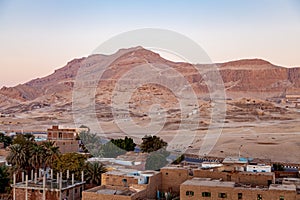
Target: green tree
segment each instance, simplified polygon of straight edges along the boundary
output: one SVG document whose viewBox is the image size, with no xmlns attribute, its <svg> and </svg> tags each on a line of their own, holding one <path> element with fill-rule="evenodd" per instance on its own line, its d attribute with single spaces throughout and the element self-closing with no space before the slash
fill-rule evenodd
<svg viewBox="0 0 300 200">
<path fill-rule="evenodd" d="M 141 147 L 142 152 L 146 152 L 148 153 L 159 150 L 160 149 L 167 147 L 167 143 L 160 138 L 156 136 L 150 136 L 152 135 L 147 136 L 147 135 L 142 138 L 142 142 L 140 147 Z"/>
<path fill-rule="evenodd" d="M 184 159 L 185 158 L 184 155 L 179 156 L 176 160 L 175 160 L 171 163 L 173 164 L 180 164 Z"/>
<path fill-rule="evenodd" d="M 4 133 L 0 133 L 0 143 L 4 142 L 2 143 L 4 143 L 4 147 L 6 147 L 12 144 L 12 138 L 4 135 Z"/>
<path fill-rule="evenodd" d="M 70 174 L 74 173 L 75 179 L 80 180 L 81 180 L 81 173 L 84 169 L 86 158 L 85 156 L 77 153 L 68 153 L 60 155 L 57 159 L 55 159 L 53 163 L 53 167 L 54 173 L 57 173 L 62 172 L 65 179 L 67 170 L 69 170 Z"/>
<path fill-rule="evenodd" d="M 133 140 L 133 139 L 126 136 L 125 137 L 124 139 L 113 139 L 110 141 L 118 147 L 126 151 L 134 151 L 134 149 L 136 145 Z"/>
<path fill-rule="evenodd" d="M 93 156 L 98 157 L 102 157 L 103 155 L 102 145 L 101 138 L 95 134 L 91 133 L 88 131 L 84 131 L 80 133 L 79 136 L 80 140 L 84 143 L 83 144 L 79 146 L 82 148 L 84 152 L 88 152 Z"/>
<path fill-rule="evenodd" d="M 102 145 L 103 157 L 110 158 L 115 158 L 120 155 L 122 155 L 126 153 L 126 151 L 118 147 L 110 141 L 110 142 L 105 143 L 107 144 Z"/>
<path fill-rule="evenodd" d="M 53 162 L 57 159 L 58 159 L 61 153 L 60 154 L 59 147 L 54 146 L 54 142 L 52 141 L 47 141 L 42 144 L 44 147 L 45 151 L 44 168 L 44 170 L 47 166 L 48 167 L 52 168 Z"/>
<path fill-rule="evenodd" d="M 10 177 L 8 170 L 8 167 L 4 166 L 0 166 L 0 193 L 2 193 L 6 192 L 8 187 L 9 187 Z"/>
<path fill-rule="evenodd" d="M 27 159 L 29 158 L 27 154 L 26 156 L 26 151 L 25 147 L 20 144 L 13 144 L 15 145 L 11 145 L 9 148 L 10 151 L 6 159 L 8 163 L 12 165 L 12 169 L 14 172 L 18 172 L 22 170 L 27 168 L 28 161 Z"/>
<path fill-rule="evenodd" d="M 158 170 L 163 167 L 167 165 L 168 163 L 166 159 L 166 155 L 164 153 L 160 152 L 152 152 L 148 157 L 146 161 L 146 162 L 145 166 L 146 170 Z"/>
<path fill-rule="evenodd" d="M 284 171 L 284 165 L 283 165 L 279 163 L 274 163 L 273 165 L 274 171 Z"/>
<path fill-rule="evenodd" d="M 45 162 L 46 156 L 46 150 L 43 145 L 39 145 L 35 143 L 30 147 L 30 156 L 29 161 L 32 167 L 36 169 L 39 169 L 43 167 Z"/>
<path fill-rule="evenodd" d="M 87 183 L 92 185 L 95 186 L 101 185 L 101 175 L 107 171 L 107 170 L 103 164 L 98 162 L 87 162 L 84 169 L 85 175 L 85 179 Z"/>
</svg>

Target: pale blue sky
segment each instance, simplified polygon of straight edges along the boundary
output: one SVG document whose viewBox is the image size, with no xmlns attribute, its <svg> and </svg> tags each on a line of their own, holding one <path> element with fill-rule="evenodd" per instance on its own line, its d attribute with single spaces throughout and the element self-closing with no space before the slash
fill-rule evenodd
<svg viewBox="0 0 300 200">
<path fill-rule="evenodd" d="M 202 0 L 178 1 L 174 0 L 130 1 L 121 0 L 105 1 L 49 0 L 37 1 L 29 0 L 25 1 L 19 0 L 0 0 L 0 51 L 1 55 L 0 64 L 0 86 L 12 86 L 18 83 L 23 83 L 34 78 L 44 76 L 63 66 L 71 59 L 89 55 L 96 47 L 113 36 L 128 31 L 141 28 L 160 28 L 172 30 L 185 35 L 199 44 L 207 53 L 214 62 L 220 62 L 245 58 L 263 58 L 275 64 L 286 66 L 300 66 L 300 0 L 253 0 L 249 1 L 237 0 Z"/>
</svg>

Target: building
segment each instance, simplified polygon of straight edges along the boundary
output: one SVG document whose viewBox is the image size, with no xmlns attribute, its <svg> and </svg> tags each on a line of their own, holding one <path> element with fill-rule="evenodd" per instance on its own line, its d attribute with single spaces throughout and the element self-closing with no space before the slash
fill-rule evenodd
<svg viewBox="0 0 300 200">
<path fill-rule="evenodd" d="M 109 171 L 102 175 L 102 185 L 82 192 L 82 200 L 97 200 L 104 199 L 108 200 L 113 199 L 127 200 L 148 199 L 155 199 L 157 192 L 161 187 L 161 173 L 154 171 L 139 171 L 127 169 L 118 169 L 120 170 Z"/>
<path fill-rule="evenodd" d="M 170 199 L 179 198 L 184 200 L 203 199 L 253 200 L 300 200 L 300 179 L 295 177 L 291 178 L 281 178 L 280 183 L 275 176 L 275 173 L 271 171 L 271 161 L 267 159 L 265 164 L 263 160 L 258 159 L 232 158 L 225 158 L 223 162 L 213 158 L 208 159 L 196 158 L 198 162 L 193 162 L 189 165 L 185 162 L 178 165 L 167 166 L 160 169 L 160 172 L 150 171 L 139 171 L 132 169 L 117 168 L 121 165 L 116 165 L 114 169 L 102 175 L 102 185 L 83 192 L 83 199 L 88 200 L 109 199 L 120 200 L 157 199 Z"/>
<path fill-rule="evenodd" d="M 38 177 L 38 174 L 31 175 L 31 179 L 28 181 L 28 175 L 24 175 L 22 172 L 22 181 L 17 183 L 16 180 L 16 176 L 14 173 L 13 183 L 11 186 L 13 190 L 13 200 L 80 200 L 82 192 L 84 188 L 85 183 L 83 179 L 83 174 L 82 176 L 82 180 L 78 181 L 74 180 L 74 176 L 72 173 L 72 178 L 69 178 L 67 174 L 67 180 L 62 180 L 62 173 L 58 173 L 55 180 L 52 172 L 49 178 L 46 177 L 46 175 Z"/>
<path fill-rule="evenodd" d="M 61 129 L 57 126 L 53 126 L 52 128 L 48 129 L 47 130 L 47 140 L 49 141 L 53 141 L 55 142 L 55 146 L 58 146 L 61 153 L 77 152 L 79 151 L 79 147 L 78 132 L 76 129 Z"/>
<path fill-rule="evenodd" d="M 246 170 L 248 172 L 271 172 L 271 166 L 269 165 L 247 165 Z"/>
<path fill-rule="evenodd" d="M 262 200 L 296 200 L 300 199 L 300 197 L 297 193 L 295 185 L 282 185 L 272 184 L 268 187 L 259 187 L 255 186 L 238 184 L 231 181 L 227 181 L 215 180 L 207 178 L 193 178 L 182 183 L 180 189 L 180 199 L 183 200 L 215 199 L 242 200 L 249 200 L 253 199 Z"/>
</svg>

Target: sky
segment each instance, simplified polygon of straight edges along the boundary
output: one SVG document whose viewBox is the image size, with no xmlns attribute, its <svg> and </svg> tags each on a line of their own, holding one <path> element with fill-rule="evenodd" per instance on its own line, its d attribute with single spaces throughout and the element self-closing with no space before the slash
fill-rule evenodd
<svg viewBox="0 0 300 200">
<path fill-rule="evenodd" d="M 13 86 L 33 79 L 51 74 L 54 70 L 62 67 L 70 60 L 87 56 L 102 43 L 114 36 L 127 31 L 144 28 L 158 28 L 171 30 L 184 35 L 198 43 L 206 52 L 213 62 L 220 62 L 248 58 L 261 58 L 269 61 L 274 64 L 287 67 L 300 66 L 300 0 L 253 0 L 249 1 L 235 0 L 153 0 L 149 1 L 131 0 L 112 0 L 108 1 L 92 0 L 85 1 L 81 0 L 0 0 L 0 86 Z"/>
</svg>

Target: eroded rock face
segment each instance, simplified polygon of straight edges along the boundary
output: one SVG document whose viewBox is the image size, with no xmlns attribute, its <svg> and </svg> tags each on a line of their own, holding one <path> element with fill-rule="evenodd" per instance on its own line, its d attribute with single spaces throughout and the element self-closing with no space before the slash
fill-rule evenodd
<svg viewBox="0 0 300 200">
<path fill-rule="evenodd" d="M 266 61 L 258 59 L 248 59 L 216 64 L 222 77 L 228 98 L 239 98 L 243 97 L 264 99 L 270 97 L 276 97 L 284 95 L 288 91 L 300 91 L 300 68 L 287 68 L 276 66 Z M 10 88 L 4 87 L 0 90 L 0 108 L 5 111 L 24 112 L 28 107 L 28 110 L 43 108 L 43 106 L 36 106 L 32 107 L 32 102 L 47 106 L 51 110 L 70 110 L 72 101 L 72 91 L 78 70 L 84 64 L 96 62 L 102 59 L 102 55 L 93 55 L 86 58 L 76 59 L 72 60 L 65 66 L 57 70 L 51 75 L 33 80 Z M 125 74 L 137 66 L 144 64 L 149 64 L 157 66 L 163 65 L 172 68 L 185 77 L 185 78 L 192 87 L 198 97 L 208 97 L 208 91 L 204 80 L 192 64 L 186 63 L 176 63 L 163 59 L 157 54 L 142 48 L 135 48 L 117 59 L 109 66 L 103 75 L 96 93 L 96 102 L 105 107 L 111 103 L 111 99 L 112 93 L 115 89 L 116 82 Z M 166 108 L 171 109 L 178 103 L 178 97 L 172 97 L 168 88 L 153 85 L 153 87 L 148 85 L 137 89 L 131 99 L 131 107 L 136 108 L 152 102 L 163 103 Z M 199 67 L 209 67 L 209 65 L 196 65 Z M 129 79 L 126 84 L 134 84 Z M 15 106 L 20 106 L 19 111 Z M 176 76 L 173 83 L 176 84 Z M 161 102 L 156 99 L 161 99 Z"/>
</svg>

